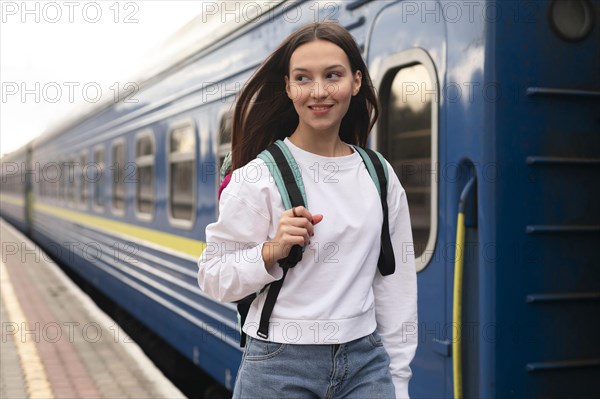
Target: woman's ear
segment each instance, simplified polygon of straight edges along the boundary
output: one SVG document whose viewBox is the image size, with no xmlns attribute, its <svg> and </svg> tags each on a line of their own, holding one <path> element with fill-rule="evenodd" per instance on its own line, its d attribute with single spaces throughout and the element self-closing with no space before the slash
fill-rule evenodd
<svg viewBox="0 0 600 399">
<path fill-rule="evenodd" d="M 354 75 L 354 86 L 352 95 L 355 96 L 359 93 L 361 87 L 362 81 L 362 72 L 359 70 L 357 70 Z"/>
<path fill-rule="evenodd" d="M 284 76 L 285 84 L 285 90 L 288 97 L 288 98 L 292 99 L 292 97 L 291 93 L 289 77 L 286 75 Z"/>
</svg>

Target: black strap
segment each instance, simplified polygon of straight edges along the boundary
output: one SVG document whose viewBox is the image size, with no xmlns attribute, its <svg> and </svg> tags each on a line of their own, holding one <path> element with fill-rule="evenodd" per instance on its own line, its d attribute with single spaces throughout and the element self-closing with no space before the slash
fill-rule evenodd
<svg viewBox="0 0 600 399">
<path fill-rule="evenodd" d="M 266 299 L 263 307 L 258 331 L 257 335 L 264 339 L 268 339 L 269 329 L 269 320 L 286 275 L 289 268 L 294 267 L 302 258 L 302 247 L 299 245 L 294 245 L 287 257 L 278 261 L 279 265 L 283 268 L 283 274 L 282 278 L 270 284 Z M 272 144 L 267 150 L 271 153 L 280 171 L 289 196 L 292 207 L 301 206 L 306 206 L 299 188 L 294 174 L 283 152 L 276 144 Z"/>
<path fill-rule="evenodd" d="M 256 294 L 252 294 L 243 298 L 243 299 L 237 302 L 237 310 L 240 317 L 240 326 L 244 326 L 251 305 L 253 301 L 256 297 Z M 246 334 L 241 330 L 240 343 L 240 347 L 245 347 L 246 341 Z"/>
<path fill-rule="evenodd" d="M 269 330 L 269 320 L 273 310 L 275 304 L 288 270 L 288 268 L 284 268 L 282 278 L 274 282 L 269 285 L 269 289 L 262 309 L 259 327 L 257 334 L 259 337 L 266 339 L 268 338 Z"/>
<path fill-rule="evenodd" d="M 380 195 L 383 211 L 383 220 L 381 234 L 381 244 L 380 253 L 378 261 L 378 266 L 380 273 L 384 276 L 393 274 L 395 270 L 395 258 L 391 241 L 389 230 L 389 228 L 387 194 L 387 180 L 385 176 L 384 167 L 379 157 L 375 152 L 367 148 L 363 148 L 369 157 L 376 171 L 381 191 Z"/>
</svg>

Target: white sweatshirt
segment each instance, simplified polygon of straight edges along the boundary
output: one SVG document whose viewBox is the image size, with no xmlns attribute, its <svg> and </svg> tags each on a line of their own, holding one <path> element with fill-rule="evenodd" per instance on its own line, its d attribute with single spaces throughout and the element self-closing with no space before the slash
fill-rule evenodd
<svg viewBox="0 0 600 399">
<path fill-rule="evenodd" d="M 285 142 L 297 162 L 302 173 L 309 211 L 313 214 L 324 214 L 323 220 L 315 226 L 310 245 L 306 247 L 301 261 L 288 272 L 270 318 L 269 341 L 294 344 L 332 344 L 348 342 L 378 331 L 391 360 L 390 367 L 398 399 L 408 397 L 408 382 L 411 376 L 409 364 L 414 356 L 417 344 L 417 287 L 409 213 L 405 192 L 391 166 L 386 162 L 389 174 L 388 197 L 390 234 L 396 261 L 395 274 L 383 277 L 376 266 L 380 250 L 380 238 L 383 215 L 379 194 L 359 154 L 337 157 L 324 157 L 302 150 L 286 138 Z M 256 292 L 282 276 L 282 269 L 276 265 L 268 271 L 261 256 L 263 243 L 274 238 L 284 206 L 278 189 L 265 163 L 257 158 L 234 172 L 229 185 L 223 190 L 219 204 L 220 214 L 217 222 L 208 225 L 206 231 L 207 247 L 198 262 L 199 269 L 198 282 L 204 293 L 220 301 L 232 302 Z M 255 339 L 266 294 L 266 290 L 253 302 L 243 330 Z"/>
</svg>

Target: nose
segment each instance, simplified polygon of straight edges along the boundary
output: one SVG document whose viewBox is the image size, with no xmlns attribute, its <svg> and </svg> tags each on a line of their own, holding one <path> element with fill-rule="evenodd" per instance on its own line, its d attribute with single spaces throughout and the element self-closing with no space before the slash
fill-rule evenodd
<svg viewBox="0 0 600 399">
<path fill-rule="evenodd" d="M 327 82 L 320 80 L 315 80 L 312 85 L 310 91 L 311 97 L 315 99 L 320 99 L 328 97 L 330 93 L 331 88 L 330 86 L 331 84 Z"/>
</svg>

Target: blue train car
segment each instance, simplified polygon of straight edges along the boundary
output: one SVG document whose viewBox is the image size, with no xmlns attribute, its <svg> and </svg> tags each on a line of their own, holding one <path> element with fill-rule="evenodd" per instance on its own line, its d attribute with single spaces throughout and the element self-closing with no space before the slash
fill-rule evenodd
<svg viewBox="0 0 600 399">
<path fill-rule="evenodd" d="M 31 175 L 26 173 L 30 165 L 28 163 L 31 158 L 29 146 L 25 146 L 2 157 L 1 179 L 0 190 L 0 208 L 1 216 L 23 232 L 28 233 L 30 224 L 31 212 L 30 202 L 31 198 Z"/>
<path fill-rule="evenodd" d="M 369 143 L 392 163 L 408 195 L 417 261 L 419 300 L 419 347 L 413 363 L 412 398 L 476 397 L 495 398 L 552 397 L 600 397 L 600 346 L 596 343 L 600 328 L 600 272 L 595 250 L 600 242 L 600 187 L 597 183 L 600 158 L 600 6 L 596 1 L 381 1 L 273 2 L 263 9 L 258 1 L 251 9 L 239 3 L 235 21 L 216 30 L 213 38 L 196 41 L 181 37 L 182 43 L 194 43 L 177 62 L 146 79 L 135 94 L 105 105 L 45 135 L 3 161 L 1 215 L 31 232 L 30 236 L 130 312 L 223 385 L 231 389 L 241 357 L 234 306 L 207 299 L 196 286 L 196 261 L 205 246 L 204 228 L 217 218 L 218 165 L 230 146 L 231 112 L 236 93 L 259 64 L 288 34 L 307 22 L 333 19 L 349 29 L 361 47 L 381 100 L 382 114 Z M 223 3 L 213 3 L 186 31 L 193 32 L 209 14 L 221 20 Z M 14 172 L 5 165 L 23 160 L 31 173 Z"/>
</svg>

